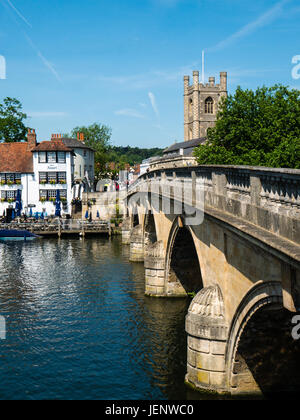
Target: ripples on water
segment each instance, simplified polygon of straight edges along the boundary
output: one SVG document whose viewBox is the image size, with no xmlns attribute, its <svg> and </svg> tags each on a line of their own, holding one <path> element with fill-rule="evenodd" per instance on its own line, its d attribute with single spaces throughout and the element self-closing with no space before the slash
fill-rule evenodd
<svg viewBox="0 0 300 420">
<path fill-rule="evenodd" d="M 184 320 L 189 302 L 185 300 L 163 300 L 144 297 L 144 268 L 142 264 L 133 264 L 128 261 L 128 247 L 122 247 L 119 239 L 89 239 L 84 241 L 74 240 L 46 240 L 29 243 L 0 244 L 0 314 L 7 319 L 7 340 L 0 342 L 0 399 L 174 399 L 199 398 L 198 394 L 192 393 L 184 386 L 184 377 L 186 370 L 186 336 L 184 330 Z"/>
</svg>

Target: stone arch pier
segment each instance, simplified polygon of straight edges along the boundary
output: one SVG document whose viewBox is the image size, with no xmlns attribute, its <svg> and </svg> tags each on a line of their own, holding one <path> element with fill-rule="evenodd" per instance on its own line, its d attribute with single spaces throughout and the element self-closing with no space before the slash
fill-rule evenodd
<svg viewBox="0 0 300 420">
<path fill-rule="evenodd" d="M 130 244 L 130 260 L 145 264 L 145 294 L 151 297 L 164 298 L 192 298 L 186 318 L 187 350 L 187 365 L 186 382 L 196 389 L 233 394 L 255 394 L 272 395 L 277 392 L 300 390 L 300 341 L 295 341 L 292 336 L 292 320 L 300 308 L 300 171 L 237 167 L 209 167 L 164 168 L 157 167 L 141 177 L 128 191 L 129 215 L 123 223 L 123 243 Z M 134 197 L 142 192 L 147 199 L 138 201 L 133 210 Z"/>
</svg>

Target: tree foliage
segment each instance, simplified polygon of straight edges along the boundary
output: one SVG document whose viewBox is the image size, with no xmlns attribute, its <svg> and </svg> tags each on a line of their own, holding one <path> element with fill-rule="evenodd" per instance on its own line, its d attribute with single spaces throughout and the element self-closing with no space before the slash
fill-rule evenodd
<svg viewBox="0 0 300 420">
<path fill-rule="evenodd" d="M 106 166 L 107 166 L 109 149 L 111 136 L 112 132 L 111 128 L 105 125 L 97 123 L 91 125 L 86 127 L 85 126 L 77 127 L 72 130 L 71 137 L 77 138 L 77 133 L 84 133 L 84 138 L 85 144 L 95 150 L 95 174 L 96 180 L 106 176 L 107 171 Z"/>
<path fill-rule="evenodd" d="M 23 121 L 27 118 L 26 114 L 22 112 L 22 105 L 18 100 L 13 98 L 8 97 L 3 100 L 3 104 L 0 104 L 0 141 L 9 142 L 19 142 L 26 139 L 27 129 Z"/>
<path fill-rule="evenodd" d="M 145 159 L 156 155 L 161 154 L 162 150 L 157 148 L 149 149 L 141 149 L 137 147 L 120 147 L 111 145 L 111 138 L 112 130 L 108 126 L 96 123 L 95 123 L 87 127 L 83 126 L 74 128 L 71 133 L 72 137 L 77 138 L 77 133 L 83 133 L 85 138 L 85 144 L 86 144 L 95 150 L 95 173 L 96 179 L 106 178 L 113 173 L 114 176 L 121 170 L 125 169 L 126 164 L 133 165 L 140 163 Z M 116 163 L 116 170 L 114 171 L 110 170 L 108 164 L 112 162 Z"/>
<path fill-rule="evenodd" d="M 132 167 L 133 165 L 142 163 L 142 161 L 151 157 L 158 156 L 162 155 L 163 149 L 155 148 L 146 149 L 148 148 L 129 147 L 131 146 L 124 147 L 116 146 L 112 146 L 110 149 L 110 162 L 116 162 L 122 164 L 129 163 Z"/>
<path fill-rule="evenodd" d="M 81 127 L 77 127 L 72 130 L 72 137 L 76 138 L 78 133 L 83 133 L 84 135 L 85 143 L 92 148 L 97 152 L 106 152 L 109 146 L 112 132 L 111 128 L 107 126 L 102 124 L 95 123 L 87 127 L 83 126 Z"/>
<path fill-rule="evenodd" d="M 279 85 L 269 88 L 265 87 L 259 88 L 256 91 L 237 89 L 234 95 L 230 95 L 222 103 L 215 128 L 208 130 L 208 140 L 206 144 L 197 148 L 195 154 L 199 164 L 249 165 L 258 166 L 295 168 L 300 169 L 300 91 Z"/>
</svg>

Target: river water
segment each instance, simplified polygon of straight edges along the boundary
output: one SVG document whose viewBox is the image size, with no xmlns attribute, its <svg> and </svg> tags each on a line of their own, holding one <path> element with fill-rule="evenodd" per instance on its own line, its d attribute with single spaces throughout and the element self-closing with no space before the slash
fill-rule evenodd
<svg viewBox="0 0 300 420">
<path fill-rule="evenodd" d="M 176 300 L 152 299 L 144 296 L 144 265 L 129 263 L 129 248 L 122 246 L 119 238 L 111 240 L 104 239 L 68 240 L 45 240 L 23 243 L 0 244 L 0 315 L 6 317 L 7 339 L 0 342 L 0 399 L 134 399 L 158 399 L 179 400 L 204 398 L 199 394 L 191 391 L 183 384 L 186 371 L 186 335 L 184 329 L 184 321 L 190 301 L 184 299 Z"/>
</svg>

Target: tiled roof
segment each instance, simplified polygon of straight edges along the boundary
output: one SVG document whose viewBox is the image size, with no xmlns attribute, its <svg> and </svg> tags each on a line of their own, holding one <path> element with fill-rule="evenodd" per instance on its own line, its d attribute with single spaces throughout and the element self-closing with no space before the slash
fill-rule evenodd
<svg viewBox="0 0 300 420">
<path fill-rule="evenodd" d="M 0 143 L 0 173 L 33 173 L 33 156 L 31 151 L 29 148 L 27 143 Z"/>
<path fill-rule="evenodd" d="M 61 138 L 62 142 L 68 147 L 73 149 L 75 148 L 86 149 L 93 150 L 91 147 L 87 146 L 84 142 L 76 140 L 77 139 L 69 138 Z"/>
<path fill-rule="evenodd" d="M 33 152 L 40 151 L 59 151 L 72 152 L 72 149 L 67 147 L 61 140 L 53 141 L 54 140 L 50 141 L 44 141 L 40 143 L 34 148 L 32 150 Z"/>
<path fill-rule="evenodd" d="M 180 143 L 176 143 L 171 146 L 165 150 L 164 149 L 164 154 L 173 152 L 177 151 L 181 149 L 186 149 L 198 147 L 199 145 L 204 144 L 207 140 L 207 138 L 206 137 L 202 137 L 204 138 L 195 139 L 188 141 L 187 141 Z"/>
</svg>

